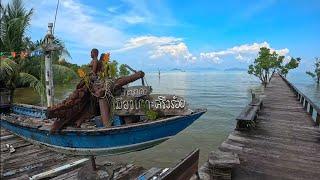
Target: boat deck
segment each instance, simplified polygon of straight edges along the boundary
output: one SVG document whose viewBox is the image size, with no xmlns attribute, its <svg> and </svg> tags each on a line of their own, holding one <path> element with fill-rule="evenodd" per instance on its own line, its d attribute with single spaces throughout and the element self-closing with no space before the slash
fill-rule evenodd
<svg viewBox="0 0 320 180">
<path fill-rule="evenodd" d="M 238 154 L 240 161 L 240 165 L 236 167 L 232 179 L 306 179 L 311 180 L 320 178 L 320 129 L 316 126 L 314 121 L 311 116 L 301 104 L 292 90 L 280 76 L 274 76 L 271 82 L 265 90 L 265 97 L 263 101 L 263 107 L 258 115 L 256 128 L 250 131 L 235 131 L 231 133 L 226 141 L 222 143 L 219 149 L 223 151 L 232 152 Z"/>
</svg>

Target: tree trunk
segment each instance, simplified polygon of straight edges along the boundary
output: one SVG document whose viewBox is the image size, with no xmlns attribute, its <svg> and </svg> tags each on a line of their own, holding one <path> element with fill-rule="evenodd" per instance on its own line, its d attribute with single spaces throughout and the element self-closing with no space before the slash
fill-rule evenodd
<svg viewBox="0 0 320 180">
<path fill-rule="evenodd" d="M 143 73 L 145 72 L 139 71 L 131 75 L 118 78 L 115 83 L 114 88 L 114 90 L 116 90 L 122 87 L 123 86 L 135 81 L 144 77 L 145 74 Z"/>
</svg>

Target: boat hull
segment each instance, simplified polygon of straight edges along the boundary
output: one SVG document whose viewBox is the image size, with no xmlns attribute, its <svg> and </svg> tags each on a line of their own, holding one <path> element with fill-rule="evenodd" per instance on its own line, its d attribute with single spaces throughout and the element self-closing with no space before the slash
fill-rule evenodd
<svg viewBox="0 0 320 180">
<path fill-rule="evenodd" d="M 185 116 L 178 116 L 152 122 L 136 124 L 132 125 L 110 128 L 101 128 L 93 130 L 63 130 L 59 133 L 54 134 L 50 134 L 48 129 L 45 129 L 33 127 L 28 127 L 5 120 L 1 119 L 1 126 L 13 133 L 35 144 L 42 145 L 50 149 L 67 154 L 80 155 L 107 155 L 118 154 L 141 150 L 155 146 L 175 135 L 187 127 L 200 117 L 206 111 L 204 110 Z"/>
</svg>

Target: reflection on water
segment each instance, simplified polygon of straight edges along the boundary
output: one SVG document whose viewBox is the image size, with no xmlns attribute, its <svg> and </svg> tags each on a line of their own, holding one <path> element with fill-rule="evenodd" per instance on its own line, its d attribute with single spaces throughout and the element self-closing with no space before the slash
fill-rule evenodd
<svg viewBox="0 0 320 180">
<path fill-rule="evenodd" d="M 158 78 L 158 73 L 146 74 L 147 83 L 153 87 L 153 93 L 162 93 L 179 95 L 185 97 L 191 107 L 205 107 L 209 111 L 185 130 L 169 140 L 155 147 L 145 150 L 117 156 L 107 157 L 105 159 L 128 162 L 132 162 L 145 167 L 168 167 L 173 165 L 195 148 L 200 148 L 200 163 L 206 161 L 210 151 L 214 150 L 225 140 L 228 135 L 235 127 L 235 118 L 249 101 L 251 90 L 260 91 L 260 85 L 256 78 L 250 76 L 245 72 L 177 72 L 173 73 L 161 73 L 161 79 Z M 318 89 L 310 79 L 308 82 L 301 80 L 295 76 L 289 76 L 290 81 L 291 80 L 318 104 L 320 99 L 319 86 Z M 15 102 L 20 102 L 36 104 L 40 104 L 40 99 L 31 89 L 21 89 L 16 91 Z M 60 101 L 66 97 L 74 88 L 75 84 L 70 84 L 65 86 L 56 88 L 56 98 Z"/>
<path fill-rule="evenodd" d="M 16 89 L 14 93 L 14 102 L 19 103 L 31 104 L 35 105 L 46 106 L 45 100 L 45 96 L 41 97 L 32 89 L 30 88 L 18 88 L 20 89 Z M 57 103 L 61 102 L 66 98 L 67 98 L 70 93 L 75 89 L 76 83 L 72 82 L 74 83 L 70 83 L 58 86 L 55 86 L 55 103 Z"/>
</svg>

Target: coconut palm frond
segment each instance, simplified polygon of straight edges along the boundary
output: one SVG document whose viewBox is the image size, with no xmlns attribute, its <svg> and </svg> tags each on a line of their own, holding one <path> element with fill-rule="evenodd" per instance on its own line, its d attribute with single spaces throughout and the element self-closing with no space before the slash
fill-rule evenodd
<svg viewBox="0 0 320 180">
<path fill-rule="evenodd" d="M 0 60 L 0 71 L 1 77 L 0 75 L 0 80 L 11 79 L 14 77 L 15 77 L 19 70 L 19 67 L 17 63 L 10 59 L 2 59 L 4 60 Z"/>
<path fill-rule="evenodd" d="M 78 78 L 78 76 L 76 72 L 70 68 L 66 67 L 66 66 L 55 64 L 52 65 L 53 68 L 54 76 L 62 75 L 65 76 L 69 75 L 73 78 L 71 79 L 74 79 Z"/>
<path fill-rule="evenodd" d="M 20 72 L 18 77 L 17 82 L 18 83 L 21 85 L 30 85 L 28 86 L 32 88 L 40 95 L 42 95 L 44 92 L 44 86 L 39 79 L 38 79 L 34 76 L 30 74 L 26 73 Z"/>
<path fill-rule="evenodd" d="M 27 29 L 30 24 L 31 17 L 33 13 L 33 9 L 29 10 L 25 9 L 21 0 L 13 0 L 5 6 L 1 6 L 1 30 L 0 30 L 2 50 L 7 51 L 19 51 L 25 48 L 24 44 L 24 39 L 25 33 Z"/>
<path fill-rule="evenodd" d="M 52 56 L 60 57 L 58 56 L 63 56 L 68 58 L 72 58 L 70 53 L 66 48 L 64 43 L 61 39 L 57 38 L 55 38 L 52 43 L 61 47 L 62 47 L 62 49 L 58 51 L 52 52 L 55 54 Z M 44 41 L 45 40 L 41 39 L 39 40 L 38 40 L 34 43 L 35 49 L 41 49 L 42 44 L 43 46 Z"/>
<path fill-rule="evenodd" d="M 71 58 L 71 54 L 69 52 L 66 48 L 64 43 L 61 39 L 57 38 L 55 38 L 53 42 L 53 43 L 62 47 L 62 48 L 59 52 L 59 54 L 66 57 Z"/>
</svg>

